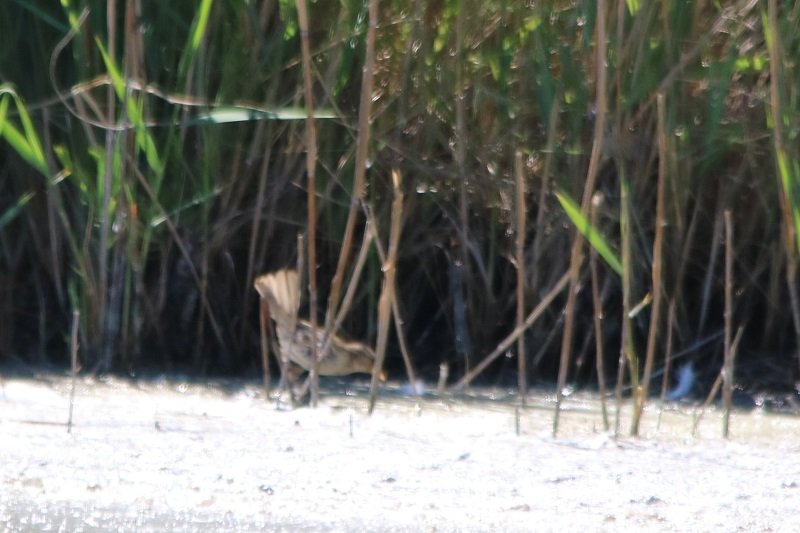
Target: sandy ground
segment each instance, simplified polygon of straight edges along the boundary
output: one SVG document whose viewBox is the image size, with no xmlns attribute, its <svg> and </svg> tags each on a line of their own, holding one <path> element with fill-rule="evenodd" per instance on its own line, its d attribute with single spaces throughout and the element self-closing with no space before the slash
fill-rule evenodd
<svg viewBox="0 0 800 533">
<path fill-rule="evenodd" d="M 570 397 L 558 438 L 551 438 L 552 404 L 542 393 L 517 418 L 514 404 L 501 393 L 479 393 L 476 398 L 425 398 L 420 401 L 395 393 L 383 396 L 372 418 L 367 415 L 363 389 L 349 390 L 339 382 L 329 383 L 322 408 L 277 409 L 254 384 L 200 384 L 163 380 L 145 382 L 81 379 L 76 389 L 72 433 L 67 432 L 69 380 L 58 377 L 22 380 L 6 378 L 0 385 L 0 531 L 591 531 L 800 531 L 800 418 L 757 411 L 733 415 L 731 441 L 720 440 L 720 413 L 707 412 L 697 437 L 691 437 L 692 415 L 686 408 L 664 410 L 658 430 L 656 407 L 646 414 L 643 438 L 613 438 L 602 428 L 596 397 Z"/>
</svg>

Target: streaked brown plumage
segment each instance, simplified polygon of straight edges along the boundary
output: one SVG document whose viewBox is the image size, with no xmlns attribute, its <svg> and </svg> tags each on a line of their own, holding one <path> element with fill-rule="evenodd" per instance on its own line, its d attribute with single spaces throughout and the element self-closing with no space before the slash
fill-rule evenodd
<svg viewBox="0 0 800 533">
<path fill-rule="evenodd" d="M 312 328 L 309 322 L 297 318 L 300 301 L 300 292 L 297 272 L 292 270 L 282 270 L 261 276 L 255 279 L 254 285 L 260 296 L 268 301 L 270 314 L 276 325 L 276 331 L 282 354 L 290 361 L 309 371 L 312 365 Z M 328 354 L 320 361 L 319 370 L 320 375 L 338 376 L 356 373 L 372 373 L 375 356 L 372 349 L 360 342 L 348 341 L 334 334 L 331 340 L 331 344 Z M 317 350 L 320 355 L 323 349 L 324 333 L 323 328 L 319 328 L 316 333 Z"/>
</svg>

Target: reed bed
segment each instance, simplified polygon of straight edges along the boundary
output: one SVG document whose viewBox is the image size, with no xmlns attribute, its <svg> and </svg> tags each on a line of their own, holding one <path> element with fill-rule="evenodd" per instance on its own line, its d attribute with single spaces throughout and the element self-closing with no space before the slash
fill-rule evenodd
<svg viewBox="0 0 800 533">
<path fill-rule="evenodd" d="M 708 387 L 725 366 L 726 387 L 791 389 L 798 378 L 800 319 L 797 274 L 800 243 L 800 156 L 797 149 L 798 5 L 788 2 L 642 2 L 421 0 L 316 2 L 40 2 L 17 0 L 6 3 L 0 24 L 0 353 L 4 361 L 68 366 L 72 311 L 78 311 L 82 368 L 91 372 L 183 371 L 200 374 L 262 374 L 258 300 L 251 284 L 256 274 L 296 264 L 298 234 L 305 237 L 312 323 L 328 330 L 338 323 L 352 336 L 380 342 L 389 374 L 434 379 L 443 366 L 457 388 L 471 383 L 556 385 L 559 405 L 567 388 L 617 381 L 617 397 L 632 389 L 635 431 L 650 385 L 665 369 L 691 361 Z M 358 246 L 390 242 L 388 256 L 369 247 L 344 320 L 338 319 L 341 291 L 353 277 Z M 733 368 L 732 330 L 743 331 Z"/>
</svg>

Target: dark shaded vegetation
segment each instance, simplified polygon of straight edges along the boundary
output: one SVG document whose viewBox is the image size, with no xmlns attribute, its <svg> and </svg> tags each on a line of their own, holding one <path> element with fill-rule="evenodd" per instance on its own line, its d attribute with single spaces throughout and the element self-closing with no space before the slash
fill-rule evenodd
<svg viewBox="0 0 800 533">
<path fill-rule="evenodd" d="M 800 232 L 800 161 L 797 148 L 798 7 L 790 2 L 610 2 L 605 11 L 607 98 L 597 98 L 596 2 L 409 1 L 381 2 L 377 39 L 366 198 L 382 239 L 389 235 L 393 168 L 401 171 L 406 200 L 397 267 L 397 296 L 411 355 L 418 373 L 434 380 L 443 361 L 455 380 L 476 365 L 514 328 L 516 317 L 515 197 L 514 155 L 523 153 L 526 198 L 525 300 L 530 311 L 570 268 L 575 226 L 553 193 L 593 199 L 595 228 L 629 276 L 631 306 L 660 290 L 660 323 L 651 324 L 652 305 L 632 314 L 630 350 L 643 359 L 651 328 L 656 332 L 655 372 L 670 354 L 694 363 L 712 382 L 724 363 L 724 210 L 733 212 L 733 331 L 742 328 L 736 378 L 745 387 L 791 389 L 798 377 L 797 239 Z M 307 229 L 305 137 L 302 65 L 294 2 L 109 2 L 70 2 L 59 2 L 7 1 L 0 23 L 0 129 L 0 361 L 67 365 L 71 312 L 79 309 L 82 366 L 91 371 L 136 372 L 151 368 L 204 374 L 257 375 L 260 369 L 257 296 L 251 285 L 256 274 L 296 264 L 297 236 Z M 323 309 L 339 255 L 352 191 L 367 11 L 364 1 L 310 3 L 309 10 L 317 136 L 317 276 Z M 581 384 L 596 383 L 594 307 L 589 267 L 590 245 L 583 245 L 580 263 L 568 379 Z M 525 332 L 530 379 L 553 382 L 559 369 L 566 292 Z M 597 257 L 605 369 L 609 382 L 616 376 L 623 330 L 623 278 Z M 376 334 L 382 263 L 372 249 L 344 331 L 372 342 Z M 659 179 L 664 179 L 662 273 L 654 285 L 652 273 Z M 502 356 L 481 377 L 490 383 L 515 383 L 516 361 Z M 596 186 L 585 190 L 599 106 L 604 108 Z M 405 375 L 393 332 L 385 365 L 393 376 Z M 237 122 L 210 122 L 209 114 L 236 104 Z M 244 108 L 277 112 L 279 117 L 245 116 Z M 664 95 L 663 124 L 657 117 L 656 94 Z M 290 108 L 301 108 L 296 120 L 287 120 Z M 365 217 L 360 210 L 357 234 L 363 232 Z"/>
</svg>

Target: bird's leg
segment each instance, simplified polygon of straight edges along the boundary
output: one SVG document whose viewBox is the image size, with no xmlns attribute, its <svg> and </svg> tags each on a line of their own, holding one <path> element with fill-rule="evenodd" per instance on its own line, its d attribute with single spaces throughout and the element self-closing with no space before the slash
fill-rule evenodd
<svg viewBox="0 0 800 533">
<path fill-rule="evenodd" d="M 284 354 L 275 339 L 272 339 L 272 351 L 276 356 L 279 363 L 280 371 L 280 377 L 278 385 L 276 399 L 279 403 L 284 394 L 288 395 L 290 403 L 294 406 L 298 403 L 294 390 L 295 386 L 299 380 L 299 376 L 302 371 L 298 372 L 296 368 Z"/>
<path fill-rule="evenodd" d="M 303 403 L 305 399 L 309 392 L 311 382 L 310 375 L 308 374 L 299 390 L 297 391 L 296 395 L 298 402 Z"/>
<path fill-rule="evenodd" d="M 283 386 L 288 392 L 293 407 L 304 404 L 304 398 L 307 394 L 309 389 L 309 383 L 308 379 L 300 386 L 301 374 L 306 370 L 288 360 L 283 360 L 282 380 Z"/>
</svg>

